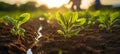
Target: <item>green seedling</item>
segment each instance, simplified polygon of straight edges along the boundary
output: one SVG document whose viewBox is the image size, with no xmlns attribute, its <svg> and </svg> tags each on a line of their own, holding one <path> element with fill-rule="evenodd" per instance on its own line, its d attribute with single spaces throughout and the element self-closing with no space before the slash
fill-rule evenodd
<svg viewBox="0 0 120 54">
<path fill-rule="evenodd" d="M 81 18 L 77 20 L 77 21 L 81 22 L 79 24 L 81 28 L 82 26 L 82 29 L 87 30 L 88 30 L 89 26 L 91 25 L 91 21 L 89 19 L 83 18 Z"/>
<path fill-rule="evenodd" d="M 64 15 L 58 12 L 56 15 L 58 23 L 62 28 L 64 30 L 57 30 L 58 33 L 64 35 L 65 38 L 69 38 L 73 35 L 77 35 L 79 33 L 80 29 L 78 28 L 75 29 L 74 27 L 79 26 L 77 24 L 80 22 L 77 22 L 78 18 L 78 13 L 76 12 L 68 14 L 64 14 Z"/>
<path fill-rule="evenodd" d="M 119 12 L 114 12 L 116 13 L 108 14 L 110 13 L 104 14 L 100 14 L 98 21 L 100 22 L 99 27 L 104 28 L 108 31 L 111 32 L 112 30 L 111 31 L 112 27 L 117 26 L 118 26 L 118 24 L 115 24 L 115 23 L 120 21 L 120 18 L 118 18 L 119 14 Z M 119 25 L 119 26 L 120 26 L 120 25 Z"/>
<path fill-rule="evenodd" d="M 30 14 L 28 13 L 24 13 L 20 15 L 18 19 L 15 19 L 11 18 L 8 16 L 5 17 L 5 21 L 6 21 L 13 26 L 10 31 L 11 33 L 17 35 L 24 36 L 25 29 L 24 31 L 24 29 L 20 27 L 23 23 L 27 22 L 30 18 Z"/>
</svg>

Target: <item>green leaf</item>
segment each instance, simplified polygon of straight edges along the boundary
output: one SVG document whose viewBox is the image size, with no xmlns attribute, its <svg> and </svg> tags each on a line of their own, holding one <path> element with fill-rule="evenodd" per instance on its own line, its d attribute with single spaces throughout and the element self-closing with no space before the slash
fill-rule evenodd
<svg viewBox="0 0 120 54">
<path fill-rule="evenodd" d="M 13 34 L 15 34 L 15 32 L 16 32 L 14 28 L 13 28 L 9 31 Z"/>
<path fill-rule="evenodd" d="M 7 16 L 6 15 L 5 19 L 9 24 L 14 25 L 15 25 L 15 23 L 13 19 Z"/>
<path fill-rule="evenodd" d="M 91 23 L 94 24 L 97 22 L 98 22 L 98 20 L 99 16 L 92 16 L 94 17 L 90 18 Z"/>
<path fill-rule="evenodd" d="M 112 24 L 117 23 L 115 22 L 120 22 L 120 19 L 115 19 L 117 20 L 114 20 Z"/>
<path fill-rule="evenodd" d="M 100 13 L 100 11 L 95 11 L 97 12 L 93 13 L 93 16 L 98 16 Z"/>
<path fill-rule="evenodd" d="M 99 27 L 105 28 L 106 26 L 103 24 L 99 24 Z"/>
<path fill-rule="evenodd" d="M 72 35 L 77 35 L 80 31 L 80 29 L 76 29 L 74 30 L 73 30 L 69 33 Z"/>
<path fill-rule="evenodd" d="M 81 18 L 76 21 L 81 23 L 78 24 L 83 25 L 86 21 L 86 19 L 85 18 Z"/>
<path fill-rule="evenodd" d="M 64 35 L 65 39 L 68 38 L 72 37 L 70 36 L 72 35 L 67 33 Z"/>
<path fill-rule="evenodd" d="M 68 20 L 68 24 L 72 24 L 72 18 L 71 16 Z"/>
<path fill-rule="evenodd" d="M 25 30 L 23 28 L 19 28 L 19 29 L 18 33 L 19 32 L 18 34 L 24 36 L 24 34 Z"/>
<path fill-rule="evenodd" d="M 119 12 L 114 12 L 116 13 L 112 13 L 110 16 L 110 20 L 112 21 L 116 19 L 119 15 Z"/>
<path fill-rule="evenodd" d="M 89 26 L 92 22 L 90 21 L 88 21 Z"/>
<path fill-rule="evenodd" d="M 61 30 L 57 30 L 58 33 L 64 35 L 64 32 Z"/>
<path fill-rule="evenodd" d="M 80 25 L 81 22 L 77 22 L 77 21 L 72 25 L 75 26 L 81 26 L 81 23 Z"/>
<path fill-rule="evenodd" d="M 24 13 L 20 15 L 18 21 L 19 26 L 20 25 L 26 22 L 30 19 L 30 14 L 28 13 Z"/>
<path fill-rule="evenodd" d="M 106 19 L 106 16 L 102 14 L 99 16 L 98 22 L 99 20 L 100 23 L 104 23 Z"/>
<path fill-rule="evenodd" d="M 65 20 L 63 15 L 62 14 L 58 12 L 56 15 L 58 23 L 64 28 L 66 28 L 66 20 Z"/>
<path fill-rule="evenodd" d="M 60 30 L 57 30 L 58 33 L 64 35 L 65 38 L 70 38 L 72 34 L 73 35 L 76 35 L 79 31 L 77 30 L 71 29 L 77 25 L 75 24 L 78 24 L 79 23 L 78 18 L 78 13 L 77 12 L 73 13 L 67 13 L 63 15 L 62 14 L 58 12 L 56 15 L 58 23 L 62 26 L 63 30 L 64 31 Z M 78 22 L 77 23 L 77 21 L 78 21 Z M 73 34 L 73 33 L 74 33 L 75 34 Z"/>
<path fill-rule="evenodd" d="M 73 14 L 72 19 L 72 23 L 74 23 L 78 18 L 78 13 L 76 12 L 74 13 L 73 11 L 72 16 Z"/>
</svg>

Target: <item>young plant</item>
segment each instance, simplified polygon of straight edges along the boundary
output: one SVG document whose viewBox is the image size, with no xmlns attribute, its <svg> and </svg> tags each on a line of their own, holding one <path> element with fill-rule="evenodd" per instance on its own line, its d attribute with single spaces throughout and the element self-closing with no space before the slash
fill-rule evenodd
<svg viewBox="0 0 120 54">
<path fill-rule="evenodd" d="M 110 13 L 104 14 L 100 14 L 98 21 L 100 22 L 99 27 L 105 28 L 107 31 L 111 32 L 112 30 L 111 31 L 112 27 L 117 26 L 115 23 L 120 21 L 120 18 L 118 18 L 119 14 L 119 12 L 114 12 L 116 13 L 108 14 Z"/>
<path fill-rule="evenodd" d="M 88 30 L 89 26 L 91 25 L 91 21 L 89 19 L 83 18 L 81 18 L 77 20 L 77 21 L 81 22 L 79 24 L 81 28 L 82 26 L 82 29 L 87 30 Z"/>
<path fill-rule="evenodd" d="M 78 13 L 77 12 L 71 13 L 70 14 L 65 14 L 64 15 L 60 13 L 59 12 L 56 14 L 57 20 L 60 26 L 61 25 L 62 28 L 63 28 L 63 30 L 57 30 L 58 33 L 64 35 L 65 38 L 70 38 L 72 35 L 77 35 L 79 33 L 80 29 L 77 28 L 75 29 L 74 27 L 79 26 L 75 24 L 78 24 L 77 19 L 78 19 Z M 74 29 L 73 29 L 74 28 Z"/>
<path fill-rule="evenodd" d="M 99 17 L 100 11 L 95 11 L 97 12 L 93 12 L 92 11 L 90 20 L 92 25 L 94 25 L 98 23 L 98 19 Z"/>
<path fill-rule="evenodd" d="M 27 22 L 30 18 L 30 14 L 28 13 L 24 13 L 20 15 L 18 19 L 14 19 L 9 17 L 10 16 L 6 16 L 5 19 L 7 22 L 13 26 L 10 31 L 12 34 L 18 35 L 22 36 L 20 35 L 24 36 L 25 29 L 24 31 L 24 29 L 20 27 L 23 23 Z"/>
</svg>

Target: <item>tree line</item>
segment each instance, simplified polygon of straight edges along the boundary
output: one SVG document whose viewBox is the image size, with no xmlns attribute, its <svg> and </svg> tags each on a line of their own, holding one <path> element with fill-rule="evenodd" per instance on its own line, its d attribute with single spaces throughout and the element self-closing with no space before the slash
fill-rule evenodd
<svg viewBox="0 0 120 54">
<path fill-rule="evenodd" d="M 48 9 L 48 7 L 44 5 L 42 5 L 39 7 L 35 7 L 35 4 L 37 3 L 33 2 L 27 2 L 26 4 L 22 4 L 19 6 L 18 6 L 15 4 L 12 5 L 7 3 L 1 2 L 0 3 L 0 11 L 12 11 L 17 10 L 24 11 L 28 11 L 33 10 L 31 11 L 35 10 L 39 10 L 38 9 L 44 10 Z"/>
</svg>

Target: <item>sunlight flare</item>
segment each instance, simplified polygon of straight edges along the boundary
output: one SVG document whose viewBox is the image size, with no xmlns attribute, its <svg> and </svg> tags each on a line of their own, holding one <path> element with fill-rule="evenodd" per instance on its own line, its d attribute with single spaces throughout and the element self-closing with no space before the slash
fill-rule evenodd
<svg viewBox="0 0 120 54">
<path fill-rule="evenodd" d="M 72 4 L 68 4 L 69 0 L 37 0 L 35 1 L 39 4 L 37 5 L 45 5 L 49 7 L 47 8 L 51 8 L 56 7 L 58 8 L 62 6 L 63 5 L 64 5 L 68 8 L 70 8 Z M 81 0 L 81 7 L 80 5 L 81 9 L 88 9 L 90 7 L 88 6 L 92 6 L 90 5 L 95 1 L 93 0 L 88 0 L 90 1 L 86 0 Z"/>
<path fill-rule="evenodd" d="M 44 4 L 48 6 L 48 8 L 58 7 L 56 8 L 58 8 L 63 5 L 68 3 L 70 1 L 68 0 L 37 0 L 37 3 L 40 5 Z"/>
<path fill-rule="evenodd" d="M 82 0 L 81 5 L 81 7 L 80 5 L 81 9 L 88 9 L 94 2 L 94 0 Z"/>
</svg>

